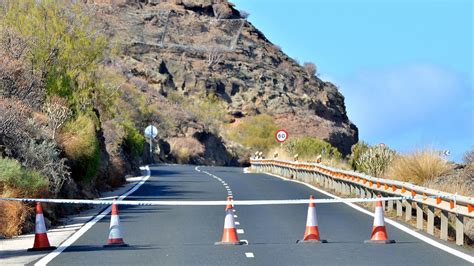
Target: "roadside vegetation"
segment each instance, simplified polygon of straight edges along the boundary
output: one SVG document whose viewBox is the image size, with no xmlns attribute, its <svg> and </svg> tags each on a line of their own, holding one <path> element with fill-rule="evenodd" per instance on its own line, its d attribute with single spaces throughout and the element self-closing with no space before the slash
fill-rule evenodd
<svg viewBox="0 0 474 266">
<path fill-rule="evenodd" d="M 108 169 L 123 169 L 124 160 L 139 160 L 144 150 L 144 139 L 139 132 L 150 112 L 141 97 L 131 97 L 140 93 L 137 85 L 123 77 L 121 70 L 113 66 L 115 52 L 119 50 L 95 25 L 92 14 L 81 1 L 29 0 L 5 0 L 0 3 L 0 78 L 0 197 L 55 197 L 59 195 L 90 195 L 100 186 L 119 185 L 125 173 L 119 171 L 118 176 L 108 175 Z M 19 233 L 32 222 L 31 207 L 22 203 L 0 202 L 0 235 L 11 236 Z"/>
<path fill-rule="evenodd" d="M 278 129 L 276 124 L 271 116 L 265 114 L 261 114 L 256 116 L 248 117 L 242 119 L 232 125 L 227 131 L 227 136 L 230 140 L 243 146 L 250 151 L 255 151 L 268 152 L 279 144 L 275 141 L 274 134 Z"/>
</svg>

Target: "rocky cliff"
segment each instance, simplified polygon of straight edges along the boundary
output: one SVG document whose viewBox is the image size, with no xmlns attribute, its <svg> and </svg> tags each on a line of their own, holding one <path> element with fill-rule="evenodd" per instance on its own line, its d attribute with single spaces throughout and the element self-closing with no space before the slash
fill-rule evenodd
<svg viewBox="0 0 474 266">
<path fill-rule="evenodd" d="M 85 0 L 92 6 L 108 35 L 123 47 L 123 51 L 118 61 L 113 63 L 119 66 L 127 77 L 143 84 L 142 89 L 148 96 L 150 102 L 162 102 L 161 108 L 183 113 L 170 103 L 170 95 L 178 94 L 186 97 L 202 92 L 215 94 L 225 101 L 227 113 L 233 117 L 232 121 L 248 116 L 265 113 L 274 117 L 277 124 L 288 131 L 293 136 L 309 135 L 323 139 L 335 146 L 344 154 L 348 154 L 352 145 L 358 141 L 358 129 L 347 117 L 343 96 L 333 84 L 321 80 L 312 73 L 307 71 L 294 60 L 282 52 L 280 48 L 273 44 L 240 13 L 231 2 L 215 0 L 179 0 L 171 1 L 149 0 Z M 177 127 L 167 137 L 191 137 L 204 136 L 205 129 L 192 119 L 184 118 L 179 121 Z M 230 163 L 230 157 L 219 163 Z M 207 148 L 208 143 L 200 142 Z M 219 145 L 224 150 L 226 145 Z"/>
</svg>

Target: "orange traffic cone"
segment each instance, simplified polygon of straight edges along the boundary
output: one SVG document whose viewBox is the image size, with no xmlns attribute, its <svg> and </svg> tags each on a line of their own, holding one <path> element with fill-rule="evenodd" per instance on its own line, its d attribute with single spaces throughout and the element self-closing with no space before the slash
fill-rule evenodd
<svg viewBox="0 0 474 266">
<path fill-rule="evenodd" d="M 229 203 L 226 208 L 226 213 L 224 225 L 224 229 L 222 238 L 221 242 L 217 242 L 214 244 L 219 245 L 241 245 L 245 243 L 246 242 L 239 241 L 237 234 L 237 232 L 235 226 L 233 208 L 231 203 L 231 199 L 228 198 Z"/>
<path fill-rule="evenodd" d="M 382 200 L 378 200 L 376 203 L 375 213 L 372 233 L 371 235 L 371 239 L 369 240 L 364 241 L 364 243 L 368 243 L 385 244 L 395 243 L 395 241 L 393 240 L 388 240 L 388 237 L 384 221 L 384 212 L 383 207 Z M 381 197 L 380 195 L 377 197 Z"/>
<path fill-rule="evenodd" d="M 104 247 L 124 247 L 128 246 L 128 245 L 124 243 L 121 232 L 120 227 L 120 221 L 119 216 L 118 209 L 114 199 L 114 203 L 112 205 L 112 209 L 111 220 L 109 230 L 109 235 L 107 243 Z"/>
<path fill-rule="evenodd" d="M 35 238 L 33 248 L 27 249 L 27 251 L 32 251 L 53 250 L 57 248 L 55 247 L 50 245 L 47 234 L 46 225 L 45 227 L 44 217 L 41 205 L 41 203 L 37 201 L 36 206 L 35 231 Z"/>
<path fill-rule="evenodd" d="M 327 241 L 325 240 L 321 240 L 319 234 L 317 218 L 315 203 L 309 203 L 307 216 L 306 229 L 304 236 L 302 240 L 297 241 L 297 243 L 327 243 Z M 310 199 L 314 199 L 314 195 L 313 197 L 311 194 Z"/>
<path fill-rule="evenodd" d="M 226 207 L 226 210 L 230 208 L 231 209 L 233 209 L 234 205 L 231 203 L 233 200 L 233 196 L 228 196 L 227 199 L 228 203 L 229 202 Z"/>
</svg>

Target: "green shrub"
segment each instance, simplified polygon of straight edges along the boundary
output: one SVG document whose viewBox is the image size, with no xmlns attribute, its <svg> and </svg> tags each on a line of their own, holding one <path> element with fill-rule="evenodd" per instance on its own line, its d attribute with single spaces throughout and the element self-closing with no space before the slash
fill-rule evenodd
<svg viewBox="0 0 474 266">
<path fill-rule="evenodd" d="M 355 170 L 362 171 L 357 163 L 362 155 L 368 148 L 369 150 L 369 145 L 366 143 L 362 141 L 357 142 L 359 143 L 354 144 L 351 148 L 351 154 L 349 158 L 349 163 L 352 169 Z"/>
<path fill-rule="evenodd" d="M 98 171 L 100 163 L 100 149 L 98 140 L 96 134 L 96 129 L 94 121 L 91 117 L 85 114 L 81 114 L 76 119 L 65 124 L 60 137 L 60 141 L 67 158 L 73 161 L 73 170 L 74 178 L 77 180 L 89 182 L 95 177 Z"/>
<path fill-rule="evenodd" d="M 340 160 L 342 156 L 340 152 L 337 149 L 327 142 L 317 138 L 309 137 L 304 137 L 300 138 L 294 138 L 289 140 L 283 144 L 283 148 L 288 154 L 293 155 L 298 154 L 300 159 L 304 159 L 308 160 L 316 158 L 320 154 L 322 158 L 329 159 Z"/>
<path fill-rule="evenodd" d="M 124 126 L 125 131 L 124 148 L 127 153 L 131 155 L 134 159 L 139 157 L 143 154 L 145 142 L 145 138 L 140 132 L 140 131 L 135 128 L 131 122 L 125 122 L 127 123 L 122 123 L 123 128 Z"/>
<path fill-rule="evenodd" d="M 387 168 L 393 160 L 396 154 L 395 152 L 384 145 L 377 145 L 367 149 L 360 157 L 356 164 L 357 164 L 357 168 L 366 173 L 375 177 L 380 176 L 384 174 Z"/>
<path fill-rule="evenodd" d="M 15 160 L 6 158 L 0 158 L 0 184 L 3 185 L 3 190 L 7 191 L 9 190 L 13 190 L 18 193 L 22 196 L 34 196 L 39 194 L 48 190 L 48 182 L 47 178 L 36 171 L 30 170 L 23 168 L 19 162 Z"/>
<path fill-rule="evenodd" d="M 272 117 L 268 115 L 263 114 L 243 119 L 229 134 L 229 138 L 234 141 L 242 145 L 255 150 L 266 152 L 272 148 L 278 145 L 275 139 L 274 135 L 278 129 Z"/>
</svg>

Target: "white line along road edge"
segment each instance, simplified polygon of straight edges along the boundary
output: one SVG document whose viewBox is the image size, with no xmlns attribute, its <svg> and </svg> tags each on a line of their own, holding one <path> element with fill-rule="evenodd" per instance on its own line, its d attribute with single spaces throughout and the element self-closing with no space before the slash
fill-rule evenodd
<svg viewBox="0 0 474 266">
<path fill-rule="evenodd" d="M 474 264 L 474 257 L 455 249 L 445 245 L 432 239 L 417 232 L 391 219 L 385 218 L 385 221 L 390 224 L 399 229 L 435 247 L 447 252 L 451 254 L 467 261 Z M 277 175 L 268 173 L 263 173 L 275 177 L 282 179 L 286 181 L 290 181 L 305 185 L 308 187 L 321 193 L 336 199 L 342 199 L 342 198 L 325 191 L 314 186 L 301 181 L 288 179 Z M 369 211 L 350 202 L 342 202 L 345 204 L 357 210 L 373 217 L 375 217 L 373 213 Z"/>
<path fill-rule="evenodd" d="M 50 253 L 46 256 L 42 258 L 37 262 L 33 265 L 46 265 L 52 260 L 56 257 L 68 247 L 71 245 L 91 228 L 95 224 L 111 212 L 111 206 L 109 206 L 99 214 L 92 219 L 84 225 L 75 233 L 66 240 L 55 250 Z M 118 201 L 122 200 L 128 196 L 133 193 L 150 178 L 151 172 L 148 165 L 144 167 L 146 171 L 146 175 L 142 179 L 142 180 L 128 191 L 120 196 L 117 200 Z"/>
</svg>

